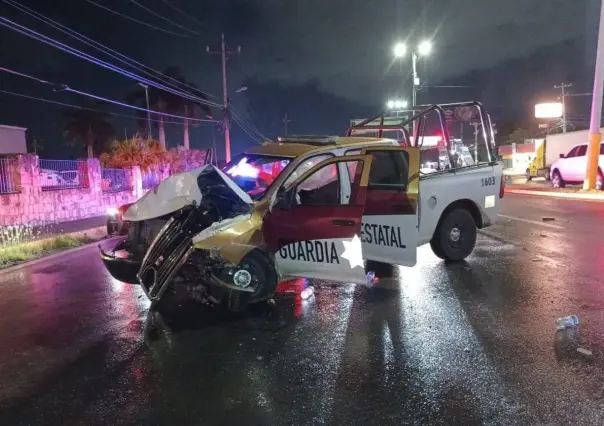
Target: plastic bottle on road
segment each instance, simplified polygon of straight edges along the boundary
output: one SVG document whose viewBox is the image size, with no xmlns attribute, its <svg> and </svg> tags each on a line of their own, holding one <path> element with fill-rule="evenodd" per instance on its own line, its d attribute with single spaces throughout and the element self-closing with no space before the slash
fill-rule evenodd
<svg viewBox="0 0 604 426">
<path fill-rule="evenodd" d="M 563 330 L 567 328 L 572 328 L 576 327 L 579 323 L 579 318 L 575 315 L 570 315 L 570 316 L 558 318 L 556 321 L 556 326 L 557 330 Z"/>
</svg>

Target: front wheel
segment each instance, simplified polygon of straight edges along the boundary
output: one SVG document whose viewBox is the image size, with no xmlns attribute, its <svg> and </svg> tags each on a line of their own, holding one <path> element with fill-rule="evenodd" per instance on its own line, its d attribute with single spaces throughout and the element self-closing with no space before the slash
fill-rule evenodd
<svg viewBox="0 0 604 426">
<path fill-rule="evenodd" d="M 551 183 L 553 188 L 564 188 L 565 186 L 565 182 L 562 178 L 561 174 L 558 170 L 554 170 L 552 174 L 551 175 Z"/>
<path fill-rule="evenodd" d="M 531 181 L 532 179 L 532 175 L 531 177 L 530 171 L 528 168 L 525 172 L 525 175 L 526 181 Z"/>
<path fill-rule="evenodd" d="M 443 260 L 452 261 L 461 261 L 468 257 L 472 252 L 475 246 L 477 235 L 477 227 L 473 217 L 467 209 L 456 209 L 448 212 L 436 230 L 430 243 L 432 249 L 435 255 Z"/>
</svg>

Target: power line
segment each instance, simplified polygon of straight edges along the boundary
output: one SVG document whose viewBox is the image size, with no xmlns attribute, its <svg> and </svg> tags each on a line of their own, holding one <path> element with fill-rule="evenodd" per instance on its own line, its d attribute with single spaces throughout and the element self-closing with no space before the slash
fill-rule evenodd
<svg viewBox="0 0 604 426">
<path fill-rule="evenodd" d="M 139 107 L 96 95 L 74 89 L 64 84 L 56 84 L 45 81 L 32 76 L 14 71 L 4 68 L 0 68 L 3 71 L 22 76 L 22 77 L 38 81 L 53 86 L 55 91 L 66 91 L 106 102 L 120 106 L 138 110 L 168 117 L 177 118 L 201 122 L 217 122 L 214 120 L 209 120 L 186 117 L 174 114 L 166 113 L 144 108 Z"/>
<path fill-rule="evenodd" d="M 162 73 L 112 49 L 60 23 L 49 18 L 44 15 L 13 0 L 0 0 L 5 3 L 36 19 L 69 36 L 113 58 L 142 72 L 147 75 L 160 80 L 178 89 L 178 85 L 198 92 L 207 97 L 218 99 L 217 97 Z M 166 79 L 174 82 L 177 84 L 165 82 Z M 150 70 L 151 72 L 145 70 Z"/>
<path fill-rule="evenodd" d="M 181 37 L 187 38 L 191 37 L 189 35 L 177 33 L 169 30 L 164 29 L 142 21 L 136 19 L 123 14 L 107 7 L 99 4 L 91 0 L 84 0 L 87 2 L 98 7 L 121 17 L 138 23 L 162 32 Z"/>
<path fill-rule="evenodd" d="M 88 107 L 56 101 L 51 100 L 8 91 L 2 90 L 0 88 L 0 93 L 6 94 L 14 96 L 56 105 L 77 109 L 98 112 L 110 115 L 128 118 L 141 119 L 141 117 L 132 115 L 122 114 L 112 112 Z M 159 122 L 161 121 L 165 124 L 183 124 L 179 121 L 168 121 L 151 119 L 152 122 Z"/>
<path fill-rule="evenodd" d="M 236 117 L 234 115 L 233 119 L 248 136 L 257 143 L 262 144 L 263 142 L 259 137 L 254 135 L 247 126 Z"/>
<path fill-rule="evenodd" d="M 8 73 L 26 78 L 31 79 L 40 83 L 47 84 L 53 84 L 47 81 L 34 77 L 9 69 L 2 67 L 0 67 L 0 71 L 3 71 Z"/>
<path fill-rule="evenodd" d="M 201 34 L 188 28 L 177 23 L 169 19 L 158 13 L 134 0 L 130 0 L 131 2 L 144 10 L 165 21 L 171 24 L 187 31 L 195 35 L 200 36 L 201 36 Z"/>
<path fill-rule="evenodd" d="M 167 0 L 160 0 L 164 3 L 170 7 L 174 10 L 180 13 L 187 18 L 196 22 L 201 25 L 203 25 L 203 23 L 199 20 L 198 19 L 179 8 Z"/>
<path fill-rule="evenodd" d="M 262 134 L 258 129 L 251 121 L 247 120 L 236 112 L 233 108 L 231 108 L 231 112 L 234 118 L 236 118 L 239 122 L 244 124 L 249 130 L 263 140 L 269 140 L 269 138 Z"/>
<path fill-rule="evenodd" d="M 176 90 L 123 69 L 64 44 L 5 18 L 0 16 L 0 24 L 21 34 L 37 40 L 43 43 L 51 46 L 93 63 L 104 68 L 114 71 L 137 81 L 142 82 L 154 87 L 184 98 L 192 100 L 209 106 L 220 107 L 220 105 L 202 98 L 190 94 L 181 90 Z"/>
</svg>

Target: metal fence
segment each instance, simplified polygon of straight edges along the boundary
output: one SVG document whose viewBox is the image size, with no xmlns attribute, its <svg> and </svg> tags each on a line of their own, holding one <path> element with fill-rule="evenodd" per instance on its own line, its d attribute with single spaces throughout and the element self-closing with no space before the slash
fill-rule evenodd
<svg viewBox="0 0 604 426">
<path fill-rule="evenodd" d="M 0 158 L 0 194 L 7 194 L 16 193 L 20 192 L 20 176 L 17 162 L 16 158 Z"/>
<path fill-rule="evenodd" d="M 101 168 L 102 184 L 102 192 L 117 192 L 133 190 L 132 189 L 131 170 L 125 169 Z"/>
<path fill-rule="evenodd" d="M 142 171 L 142 185 L 143 189 L 151 189 L 157 186 L 160 182 L 161 181 L 159 173 L 153 170 L 149 170 L 145 171 Z"/>
<path fill-rule="evenodd" d="M 88 180 L 87 163 L 83 160 L 59 160 L 39 159 L 40 179 L 42 190 L 47 190 L 64 189 L 88 187 Z"/>
</svg>

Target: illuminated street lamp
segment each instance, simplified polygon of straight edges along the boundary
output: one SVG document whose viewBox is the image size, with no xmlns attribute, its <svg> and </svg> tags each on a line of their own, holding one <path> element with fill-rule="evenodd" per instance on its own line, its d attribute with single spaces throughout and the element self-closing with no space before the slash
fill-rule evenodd
<svg viewBox="0 0 604 426">
<path fill-rule="evenodd" d="M 405 44 L 401 43 L 397 43 L 394 48 L 394 56 L 398 58 L 399 58 L 403 57 L 406 53 L 407 49 Z"/>
<path fill-rule="evenodd" d="M 387 106 L 389 110 L 399 110 L 404 109 L 408 107 L 408 102 L 405 100 L 390 100 L 387 102 Z"/>
<path fill-rule="evenodd" d="M 418 56 L 427 56 L 431 53 L 432 49 L 432 42 L 428 40 L 424 40 L 418 44 L 417 48 L 411 51 L 412 62 L 413 80 L 412 105 L 415 106 L 416 102 L 416 96 L 417 88 L 420 84 L 420 80 L 417 73 L 417 68 L 416 64 Z M 407 46 L 403 43 L 397 43 L 394 47 L 393 51 L 395 58 L 401 58 L 405 56 L 407 51 Z"/>
</svg>

